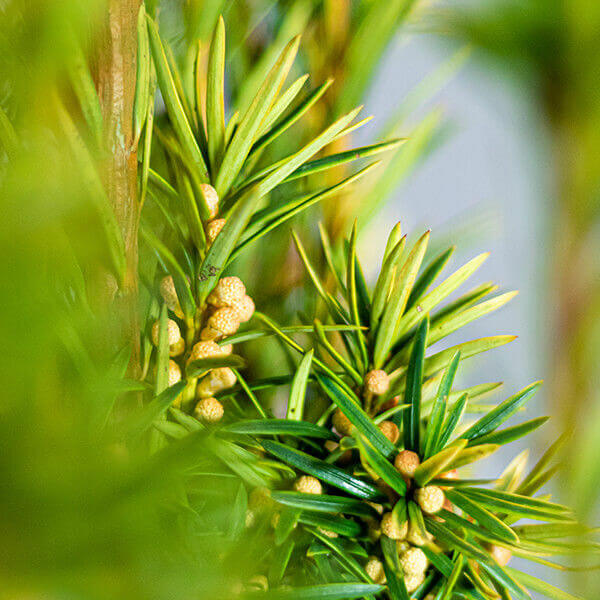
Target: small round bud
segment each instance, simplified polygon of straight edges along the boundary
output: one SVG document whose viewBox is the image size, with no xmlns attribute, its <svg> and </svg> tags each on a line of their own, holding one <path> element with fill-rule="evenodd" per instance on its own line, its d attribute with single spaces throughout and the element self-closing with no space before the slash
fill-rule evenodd
<svg viewBox="0 0 600 600">
<path fill-rule="evenodd" d="M 383 506 L 380 504 L 368 501 L 367 504 L 373 508 L 379 515 L 382 515 L 383 513 Z"/>
<path fill-rule="evenodd" d="M 272 515 L 270 523 L 272 528 L 276 529 L 280 521 L 281 516 L 279 512 L 276 512 Z"/>
<path fill-rule="evenodd" d="M 226 220 L 222 218 L 214 219 L 208 222 L 206 226 L 206 236 L 209 247 L 214 242 L 216 238 L 223 228 L 226 222 Z"/>
<path fill-rule="evenodd" d="M 254 590 L 267 591 L 269 587 L 267 578 L 263 575 L 255 575 L 249 579 L 247 587 L 250 590 Z"/>
<path fill-rule="evenodd" d="M 381 523 L 381 530 L 384 535 L 394 540 L 400 540 L 406 538 L 408 531 L 408 521 L 405 521 L 400 525 L 396 522 L 391 511 L 383 515 Z"/>
<path fill-rule="evenodd" d="M 178 325 L 174 320 L 168 319 L 167 322 L 167 333 L 168 345 L 171 346 L 179 342 L 181 338 L 180 329 Z M 152 326 L 151 335 L 152 341 L 155 346 L 158 346 L 159 342 L 160 328 L 160 322 L 156 321 Z"/>
<path fill-rule="evenodd" d="M 512 553 L 509 549 L 495 545 L 490 546 L 490 554 L 495 561 L 501 566 L 506 566 L 512 557 Z"/>
<path fill-rule="evenodd" d="M 216 393 L 231 387 L 236 383 L 237 378 L 234 372 L 229 367 L 224 367 L 211 370 L 208 375 L 203 378 L 199 383 L 196 389 L 197 398 L 207 398 L 214 395 Z"/>
<path fill-rule="evenodd" d="M 169 310 L 170 310 L 179 318 L 183 318 L 183 312 L 180 305 L 172 276 L 166 276 L 161 280 L 160 287 L 160 293 Z"/>
<path fill-rule="evenodd" d="M 424 513 L 432 515 L 440 511 L 444 504 L 445 496 L 443 491 L 437 486 L 431 485 L 416 490 L 415 494 L 415 498 L 421 509 Z"/>
<path fill-rule="evenodd" d="M 233 349 L 233 345 L 231 344 L 227 344 L 225 345 L 221 345 L 219 346 L 223 355 L 227 356 L 231 355 Z"/>
<path fill-rule="evenodd" d="M 250 320 L 254 313 L 255 309 L 255 304 L 251 297 L 245 294 L 239 301 L 230 305 L 236 310 L 239 319 L 242 324 Z"/>
<path fill-rule="evenodd" d="M 303 475 L 295 481 L 294 486 L 295 491 L 308 494 L 313 494 L 317 495 L 322 494 L 323 491 L 321 482 L 316 478 L 312 476 Z"/>
<path fill-rule="evenodd" d="M 194 411 L 194 416 L 202 422 L 211 424 L 219 421 L 222 419 L 224 412 L 224 407 L 220 402 L 213 397 L 208 397 L 200 400 L 197 404 Z"/>
<path fill-rule="evenodd" d="M 353 425 L 347 416 L 338 408 L 334 413 L 332 419 L 332 423 L 335 428 L 339 434 L 343 436 L 347 436 L 351 434 Z"/>
<path fill-rule="evenodd" d="M 210 212 L 210 218 L 214 219 L 218 213 L 219 205 L 219 200 L 218 195 L 214 187 L 208 184 L 202 183 L 204 184 L 200 184 L 200 189 Z"/>
<path fill-rule="evenodd" d="M 192 348 L 188 361 L 190 362 L 196 360 L 221 356 L 224 354 L 220 346 L 215 342 L 211 340 L 197 342 Z"/>
<path fill-rule="evenodd" d="M 242 281 L 238 277 L 232 276 L 221 278 L 215 287 L 209 295 L 207 299 L 207 302 L 218 308 L 229 306 L 233 306 L 240 301 L 246 294 L 246 290 Z"/>
<path fill-rule="evenodd" d="M 386 583 L 386 578 L 385 573 L 382 562 L 378 558 L 371 556 L 368 560 L 365 566 L 365 571 L 370 578 L 377 584 L 382 584 Z"/>
<path fill-rule="evenodd" d="M 385 371 L 379 369 L 377 370 L 372 370 L 365 375 L 364 382 L 365 390 L 370 393 L 376 395 L 381 395 L 387 392 L 390 385 L 390 381 L 389 377 Z"/>
<path fill-rule="evenodd" d="M 319 527 L 318 530 L 321 533 L 327 537 L 332 538 L 337 538 L 338 536 L 339 535 L 335 532 Z"/>
<path fill-rule="evenodd" d="M 412 478 L 417 468 L 420 464 L 419 456 L 415 452 L 408 450 L 402 450 L 396 457 L 394 463 L 397 470 L 405 477 Z"/>
<path fill-rule="evenodd" d="M 258 487 L 253 489 L 249 495 L 248 504 L 249 508 L 256 513 L 260 513 L 264 512 L 272 507 L 273 503 L 270 490 L 265 487 Z"/>
<path fill-rule="evenodd" d="M 236 311 L 229 307 L 219 308 L 208 320 L 207 328 L 217 333 L 215 337 L 233 335 L 238 330 L 240 323 Z"/>
<path fill-rule="evenodd" d="M 428 560 L 424 552 L 419 548 L 410 548 L 401 555 L 399 561 L 405 575 L 412 575 L 421 574 L 425 572 L 428 566 Z"/>
<path fill-rule="evenodd" d="M 394 422 L 390 421 L 382 421 L 378 426 L 380 430 L 384 435 L 392 444 L 396 444 L 399 438 L 400 434 L 398 426 Z"/>
<path fill-rule="evenodd" d="M 429 533 L 425 538 L 417 528 L 409 525 L 407 537 L 407 541 L 411 544 L 415 546 L 423 546 L 427 544 L 427 542 L 434 538 Z"/>
<path fill-rule="evenodd" d="M 411 593 L 417 589 L 425 580 L 425 576 L 424 572 L 419 574 L 411 575 L 405 577 L 404 580 L 408 592 Z"/>
<path fill-rule="evenodd" d="M 181 339 L 180 337 L 179 341 L 169 347 L 169 356 L 172 357 L 176 357 L 182 355 L 185 350 L 185 342 L 182 337 Z"/>
<path fill-rule="evenodd" d="M 395 407 L 400 403 L 400 397 L 398 396 L 394 396 L 386 401 L 382 404 L 380 406 L 378 411 L 383 412 Z"/>
<path fill-rule="evenodd" d="M 256 515 L 254 511 L 249 508 L 246 510 L 245 521 L 245 528 L 249 528 L 253 527 L 256 522 Z"/>
<path fill-rule="evenodd" d="M 172 360 L 169 360 L 168 375 L 168 383 L 169 387 L 174 385 L 180 381 L 182 376 L 180 368 L 176 362 Z"/>
</svg>

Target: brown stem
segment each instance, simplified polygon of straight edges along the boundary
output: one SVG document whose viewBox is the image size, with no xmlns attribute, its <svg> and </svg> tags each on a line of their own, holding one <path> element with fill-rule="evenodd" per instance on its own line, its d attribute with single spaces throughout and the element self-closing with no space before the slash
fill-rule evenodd
<svg viewBox="0 0 600 600">
<path fill-rule="evenodd" d="M 137 145 L 134 141 L 133 130 L 133 110 L 136 74 L 137 34 L 137 17 L 141 0 L 107 0 L 107 16 L 97 58 L 97 86 L 103 114 L 105 150 L 106 154 L 103 171 L 105 186 L 123 235 L 126 255 L 126 270 L 123 284 L 115 299 L 124 314 L 126 340 L 131 344 L 130 376 L 138 376 L 140 372 L 140 349 L 139 320 L 137 307 L 138 289 L 137 277 L 138 263 L 138 235 L 139 207 L 137 193 Z"/>
</svg>

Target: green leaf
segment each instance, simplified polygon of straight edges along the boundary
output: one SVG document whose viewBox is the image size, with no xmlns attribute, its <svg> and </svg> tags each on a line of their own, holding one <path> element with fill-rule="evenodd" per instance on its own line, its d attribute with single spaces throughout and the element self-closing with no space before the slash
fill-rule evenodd
<svg viewBox="0 0 600 600">
<path fill-rule="evenodd" d="M 365 436 L 359 435 L 356 439 L 360 450 L 366 461 L 371 467 L 375 473 L 397 493 L 401 496 L 405 496 L 407 489 L 406 483 L 399 472 L 395 468 L 383 455 L 378 452 Z"/>
<path fill-rule="evenodd" d="M 264 337 L 272 336 L 278 334 L 273 330 L 249 330 L 229 336 L 218 342 L 221 345 L 236 344 L 257 339 Z M 278 329 L 284 334 L 307 333 L 311 333 L 314 329 L 309 325 L 300 325 L 296 326 L 282 327 Z M 353 325 L 322 325 L 323 332 L 336 332 L 351 331 L 357 328 Z"/>
<path fill-rule="evenodd" d="M 583 600 L 583 599 L 561 590 L 544 581 L 530 575 L 509 567 L 505 567 L 506 571 L 516 579 L 520 583 L 526 587 L 539 593 L 553 600 Z"/>
<path fill-rule="evenodd" d="M 290 127 L 305 114 L 305 112 L 317 102 L 331 85 L 334 81 L 331 78 L 312 92 L 288 115 L 278 123 L 269 131 L 260 137 L 257 141 L 252 150 L 252 154 L 260 152 L 265 147 Z"/>
<path fill-rule="evenodd" d="M 259 136 L 261 136 L 269 130 L 290 105 L 303 87 L 309 76 L 308 74 L 304 74 L 296 79 L 280 96 L 273 105 L 262 124 L 260 129 Z M 253 155 L 255 146 L 251 151 L 250 155 Z"/>
<path fill-rule="evenodd" d="M 244 530 L 248 505 L 248 496 L 244 485 L 240 483 L 229 517 L 228 535 L 229 539 L 234 540 L 238 539 Z"/>
<path fill-rule="evenodd" d="M 325 333 L 323 326 L 319 320 L 315 318 L 314 323 L 314 329 L 317 340 L 327 351 L 334 360 L 344 369 L 357 385 L 362 385 L 362 378 L 358 372 L 334 347 L 327 339 Z"/>
<path fill-rule="evenodd" d="M 142 3 L 138 12 L 137 33 L 136 79 L 134 96 L 133 125 L 134 140 L 139 140 L 142 129 L 148 114 L 148 108 L 150 101 L 150 78 L 151 69 L 150 50 L 147 25 L 146 24 L 145 7 Z"/>
<path fill-rule="evenodd" d="M 486 562 L 489 561 L 489 557 L 482 549 L 470 542 L 462 538 L 442 524 L 438 523 L 432 517 L 425 517 L 425 521 L 427 529 L 438 541 L 452 549 L 454 549 L 474 559 Z"/>
<path fill-rule="evenodd" d="M 436 600 L 450 600 L 452 597 L 452 593 L 455 586 L 463 571 L 464 565 L 464 557 L 462 554 L 458 554 L 453 564 L 453 567 L 449 577 L 445 581 L 436 598 Z"/>
<path fill-rule="evenodd" d="M 358 328 L 362 325 L 359 311 L 357 287 L 356 274 L 356 251 L 357 223 L 355 219 L 349 243 L 348 257 L 346 275 L 346 286 L 348 293 L 348 302 L 350 309 L 352 320 Z M 366 344 L 362 332 L 358 329 L 354 334 L 360 353 L 361 360 L 363 365 L 367 365 L 368 359 Z"/>
<path fill-rule="evenodd" d="M 515 600 L 531 600 L 531 596 L 529 594 L 520 584 L 513 579 L 503 567 L 497 564 L 493 564 L 479 563 L 482 569 L 494 580 L 499 584 L 501 588 L 507 590 Z"/>
<path fill-rule="evenodd" d="M 0 147 L 3 148 L 9 160 L 11 160 L 15 157 L 19 144 L 18 137 L 13 126 L 4 110 L 0 106 Z"/>
<path fill-rule="evenodd" d="M 501 491 L 478 488 L 462 488 L 461 493 L 474 501 L 495 512 L 502 512 L 507 514 L 535 520 L 560 521 L 570 521 L 574 517 L 566 507 L 537 499 Z"/>
<path fill-rule="evenodd" d="M 455 246 L 452 246 L 437 256 L 430 262 L 417 279 L 407 302 L 406 310 L 410 310 L 421 298 L 446 265 L 456 248 Z"/>
<path fill-rule="evenodd" d="M 358 522 L 343 518 L 338 515 L 334 516 L 330 515 L 322 515 L 304 512 L 300 514 L 299 522 L 308 525 L 319 527 L 327 531 L 331 531 L 338 534 L 348 537 L 355 537 L 360 534 L 362 527 Z"/>
<path fill-rule="evenodd" d="M 485 253 L 476 257 L 467 263 L 450 276 L 430 292 L 420 299 L 419 303 L 405 313 L 398 325 L 397 332 L 397 336 L 401 336 L 410 330 L 419 320 L 422 314 L 431 312 L 438 304 L 454 291 L 479 268 L 489 255 L 489 253 Z"/>
<path fill-rule="evenodd" d="M 381 368 L 389 351 L 397 337 L 399 329 L 399 322 L 425 253 L 430 234 L 428 230 L 417 242 L 399 272 L 393 287 L 389 302 L 385 308 L 376 336 L 374 352 L 374 368 Z"/>
<path fill-rule="evenodd" d="M 375 331 L 379 322 L 382 313 L 389 298 L 394 279 L 399 262 L 404 250 L 406 239 L 404 235 L 389 252 L 384 260 L 382 267 L 375 286 L 371 311 L 371 328 Z"/>
<path fill-rule="evenodd" d="M 453 489 L 445 492 L 447 498 L 464 512 L 476 520 L 479 525 L 506 542 L 514 544 L 519 543 L 519 538 L 515 532 L 498 518 L 490 512 L 457 490 Z"/>
<path fill-rule="evenodd" d="M 257 592 L 253 594 L 246 594 L 245 598 L 259 598 L 267 600 L 350 600 L 358 598 L 362 598 L 371 594 L 376 594 L 385 589 L 383 585 L 358 583 L 331 583 L 318 585 L 302 587 L 294 587 L 293 589 L 271 590 L 267 592 Z"/>
<path fill-rule="evenodd" d="M 427 530 L 422 512 L 418 505 L 412 500 L 407 502 L 408 515 L 408 519 L 410 524 L 410 528 L 414 529 L 418 534 L 420 536 L 425 539 L 427 538 Z"/>
<path fill-rule="evenodd" d="M 423 370 L 425 349 L 427 345 L 427 339 L 429 324 L 429 318 L 425 317 L 419 325 L 415 334 L 413 346 L 408 367 L 404 403 L 410 405 L 409 409 L 403 412 L 403 424 L 404 444 L 406 449 L 415 451 L 420 454 L 421 399 L 421 392 L 423 377 Z"/>
<path fill-rule="evenodd" d="M 525 494 L 527 490 L 531 490 L 537 480 L 543 476 L 544 471 L 557 453 L 563 446 L 567 440 L 567 436 L 563 434 L 552 444 L 521 483 L 516 491 L 519 493 Z"/>
<path fill-rule="evenodd" d="M 354 496 L 375 501 L 382 499 L 382 493 L 373 485 L 355 477 L 336 467 L 300 451 L 286 446 L 277 442 L 265 440 L 261 442 L 264 449 L 286 463 L 294 467 Z"/>
<path fill-rule="evenodd" d="M 448 470 L 452 470 L 472 463 L 485 458 L 497 450 L 500 446 L 496 444 L 484 444 L 474 447 L 468 447 L 462 450 L 453 462 L 448 465 Z"/>
<path fill-rule="evenodd" d="M 199 303 L 203 304 L 210 292 L 217 282 L 228 261 L 230 255 L 238 241 L 260 199 L 257 195 L 250 193 L 238 201 L 234 209 L 227 219 L 223 228 L 209 249 L 200 268 L 198 290 Z"/>
<path fill-rule="evenodd" d="M 476 305 L 456 314 L 452 314 L 445 318 L 437 319 L 431 328 L 430 345 L 440 340 L 473 321 L 494 311 L 499 309 L 515 297 L 519 292 L 513 291 L 501 295 Z"/>
<path fill-rule="evenodd" d="M 291 558 L 295 545 L 295 541 L 290 538 L 280 550 L 276 554 L 269 568 L 269 582 L 272 586 L 280 583 L 284 575 Z"/>
<path fill-rule="evenodd" d="M 363 107 L 359 107 L 340 118 L 294 154 L 288 156 L 265 169 L 264 177 L 260 178 L 262 173 L 252 177 L 250 181 L 237 190 L 233 196 L 232 201 L 242 194 L 249 188 L 255 188 L 257 194 L 262 197 L 282 182 L 308 159 L 335 139 L 346 126 L 351 123 Z"/>
<path fill-rule="evenodd" d="M 350 540 L 338 539 L 332 539 L 317 529 L 309 529 L 310 533 L 320 541 L 322 545 L 327 547 L 336 554 L 338 559 L 344 568 L 350 573 L 356 576 L 366 582 L 370 582 L 372 581 L 365 572 L 361 565 L 347 552 L 347 542 Z"/>
<path fill-rule="evenodd" d="M 548 421 L 549 417 L 539 417 L 524 423 L 498 431 L 493 432 L 476 438 L 470 441 L 469 445 L 473 446 L 478 444 L 489 443 L 498 444 L 502 445 L 516 440 L 529 434 Z"/>
<path fill-rule="evenodd" d="M 352 184 L 365 175 L 373 170 L 380 163 L 372 163 L 359 171 L 347 177 L 338 183 L 312 194 L 304 194 L 299 200 L 288 203 L 281 207 L 278 207 L 263 214 L 266 220 L 263 225 L 249 235 L 244 237 L 235 249 L 231 256 L 230 261 L 234 259 L 242 250 L 288 220 L 319 202 L 337 193 L 348 185 Z"/>
<path fill-rule="evenodd" d="M 178 299 L 180 300 L 182 309 L 187 318 L 193 318 L 196 310 L 196 305 L 185 273 L 179 263 L 168 248 L 148 229 L 143 226 L 140 230 L 141 235 L 146 241 L 160 256 L 169 268 L 169 274 L 172 276 Z"/>
<path fill-rule="evenodd" d="M 458 398 L 456 402 L 449 411 L 442 427 L 439 442 L 439 447 L 443 448 L 447 443 L 454 432 L 462 417 L 465 411 L 468 397 L 466 393 Z M 461 451 L 461 456 L 463 456 L 464 451 Z"/>
<path fill-rule="evenodd" d="M 223 431 L 233 433 L 255 435 L 289 435 L 303 437 L 326 439 L 337 439 L 335 435 L 329 430 L 309 422 L 284 419 L 263 419 L 259 420 L 241 421 L 224 427 Z"/>
<path fill-rule="evenodd" d="M 148 29 L 150 46 L 154 60 L 158 84 L 162 94 L 170 121 L 185 154 L 195 168 L 198 178 L 204 183 L 209 181 L 206 163 L 194 136 L 183 107 L 182 102 L 177 92 L 175 84 L 162 43 L 160 39 L 157 27 L 153 20 L 147 17 Z"/>
<path fill-rule="evenodd" d="M 398 147 L 407 140 L 403 139 L 394 139 L 388 141 L 358 148 L 330 155 L 305 163 L 287 176 L 286 181 L 290 181 L 344 165 L 355 160 L 363 159 Z"/>
<path fill-rule="evenodd" d="M 352 423 L 356 428 L 373 446 L 378 452 L 388 459 L 396 453 L 396 448 L 385 436 L 361 407 L 357 398 L 349 395 L 347 391 L 326 375 L 317 375 L 316 378 L 322 388 L 333 402 L 344 414 Z"/>
<path fill-rule="evenodd" d="M 428 423 L 425 432 L 424 450 L 423 454 L 426 460 L 439 450 L 439 441 L 446 412 L 446 408 L 460 359 L 460 351 L 457 351 L 451 360 L 440 383 L 436 399 L 432 408 Z"/>
<path fill-rule="evenodd" d="M 480 419 L 461 436 L 464 439 L 474 440 L 493 431 L 511 416 L 533 396 L 543 382 L 539 381 L 528 386 L 516 394 L 499 405 Z"/>
<path fill-rule="evenodd" d="M 246 365 L 246 361 L 240 356 L 234 354 L 226 356 L 220 356 L 200 359 L 192 361 L 186 365 L 185 371 L 187 378 L 193 378 L 202 376 L 212 369 L 225 367 L 236 368 L 244 367 Z"/>
<path fill-rule="evenodd" d="M 500 335 L 490 337 L 482 338 L 462 343 L 439 352 L 426 358 L 424 377 L 430 377 L 446 367 L 450 362 L 455 353 L 460 350 L 462 360 L 504 345 L 513 341 L 517 337 L 513 335 Z M 406 367 L 403 366 L 398 369 L 398 376 L 406 372 Z M 389 367 L 395 367 L 394 362 L 392 358 Z"/>
<path fill-rule="evenodd" d="M 566 537 L 581 537 L 589 534 L 593 530 L 577 522 L 571 523 L 534 524 L 517 526 L 513 528 L 515 532 L 521 539 L 528 540 L 535 540 L 556 539 Z"/>
<path fill-rule="evenodd" d="M 388 589 L 388 593 L 390 594 L 391 600 L 410 600 L 404 581 L 387 563 L 384 563 L 384 568 Z"/>
<path fill-rule="evenodd" d="M 423 487 L 439 474 L 447 470 L 446 468 L 467 445 L 467 440 L 459 440 L 457 443 L 437 453 L 420 464 L 415 471 L 413 478 L 419 487 Z"/>
<path fill-rule="evenodd" d="M 140 410 L 138 415 L 133 415 L 129 425 L 127 435 L 132 437 L 136 437 L 140 435 L 150 428 L 155 420 L 161 416 L 181 393 L 186 385 L 184 381 L 180 381 L 174 385 L 167 388 L 157 396 L 148 404 Z"/>
<path fill-rule="evenodd" d="M 220 15 L 215 27 L 209 52 L 207 71 L 206 110 L 207 137 L 209 160 L 211 171 L 214 176 L 218 170 L 225 146 L 224 85 L 225 45 L 225 26 L 223 18 Z"/>
<path fill-rule="evenodd" d="M 284 82 L 295 58 L 299 42 L 299 37 L 295 37 L 286 46 L 266 78 L 240 122 L 227 148 L 221 165 L 215 180 L 215 185 L 219 198 L 224 198 L 234 182 L 240 171 L 260 130 L 260 126 L 272 105 Z"/>
<path fill-rule="evenodd" d="M 342 513 L 352 515 L 369 518 L 376 518 L 378 513 L 368 504 L 361 500 L 339 496 L 329 495 L 323 494 L 319 495 L 288 491 L 271 491 L 271 497 L 277 502 L 292 507 L 315 512 L 334 514 Z"/>
<path fill-rule="evenodd" d="M 310 372 L 314 351 L 310 350 L 303 357 L 298 367 L 293 379 L 289 397 L 286 418 L 289 420 L 301 421 L 303 419 L 305 398 L 308 379 Z"/>
<path fill-rule="evenodd" d="M 161 307 L 159 319 L 159 330 L 156 361 L 156 374 L 154 388 L 155 395 L 159 395 L 168 387 L 169 355 L 168 332 L 167 328 L 168 316 L 168 311 L 167 307 L 164 303 Z"/>
</svg>

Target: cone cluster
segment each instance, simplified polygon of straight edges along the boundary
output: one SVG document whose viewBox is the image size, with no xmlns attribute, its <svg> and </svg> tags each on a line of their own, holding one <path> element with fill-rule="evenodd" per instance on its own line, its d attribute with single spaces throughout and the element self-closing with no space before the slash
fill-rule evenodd
<svg viewBox="0 0 600 600">
<path fill-rule="evenodd" d="M 199 340 L 188 349 L 178 322 L 172 318 L 167 321 L 167 333 L 170 357 L 168 379 L 170 387 L 182 379 L 182 368 L 175 358 L 181 357 L 187 366 L 191 361 L 227 355 L 232 353 L 232 345 L 219 345 L 218 341 L 237 332 L 241 323 L 247 322 L 253 315 L 255 308 L 254 300 L 246 293 L 245 285 L 237 276 L 222 277 L 207 298 L 207 307 L 199 334 Z M 237 379 L 234 371 L 226 366 L 209 370 L 197 384 L 195 392 L 197 401 L 194 411 L 195 417 L 206 423 L 215 423 L 221 420 L 224 414 L 224 406 L 215 398 L 216 394 L 233 386 Z M 208 246 L 212 245 L 225 224 L 225 219 L 218 218 L 219 208 L 219 200 L 216 190 L 208 184 L 201 184 L 201 192 L 209 212 L 210 220 L 206 223 L 205 230 Z M 184 314 L 177 293 L 174 281 L 171 276 L 165 276 L 160 283 L 160 293 L 168 309 L 177 319 L 184 320 Z M 160 326 L 158 321 L 152 326 L 151 339 L 157 347 L 159 343 Z"/>
</svg>

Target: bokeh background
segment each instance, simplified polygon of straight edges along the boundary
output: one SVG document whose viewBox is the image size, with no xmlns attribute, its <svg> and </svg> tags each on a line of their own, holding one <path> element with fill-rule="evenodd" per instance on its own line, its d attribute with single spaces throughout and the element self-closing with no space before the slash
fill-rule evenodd
<svg viewBox="0 0 600 600">
<path fill-rule="evenodd" d="M 423 79 L 440 69 L 450 71 L 403 118 L 396 133 L 412 136 L 424 119 L 436 130 L 434 138 L 415 165 L 394 164 L 391 168 L 405 171 L 377 214 L 364 222 L 359 254 L 372 277 L 383 253 L 384 234 L 400 219 L 406 232 L 432 227 L 439 244 L 456 243 L 455 265 L 485 249 L 492 252 L 479 277 L 522 292 L 508 307 L 470 326 L 467 334 L 516 333 L 518 340 L 473 362 L 464 378 L 479 382 L 503 379 L 505 396 L 541 377 L 547 383 L 528 412 L 552 414 L 553 420 L 537 434 L 533 458 L 564 429 L 571 434 L 554 491 L 561 500 L 575 504 L 581 518 L 592 524 L 599 519 L 600 461 L 600 217 L 600 4 L 583 0 L 482 0 L 478 2 L 389 2 L 398 7 L 394 26 L 387 29 L 364 81 L 340 86 L 324 111 L 323 119 L 350 103 L 365 102 L 365 112 L 377 117 L 355 137 L 354 143 L 371 143 Z M 74 59 L 67 31 L 94 32 L 106 8 L 103 2 L 0 0 L 0 121 L 5 147 L 0 162 L 1 193 L 0 246 L 0 324 L 2 400 L 0 404 L 0 551 L 0 598 L 174 597 L 178 591 L 219 589 L 219 583 L 190 579 L 185 559 L 165 566 L 156 546 L 155 498 L 170 501 L 169 480 L 135 462 L 126 464 L 98 426 L 98 405 L 123 391 L 99 340 L 114 324 L 106 314 L 90 319 L 90 307 L 76 294 L 64 305 L 64 282 L 83 284 L 95 265 L 108 262 L 84 172 L 66 149 L 64 114 L 56 103 L 57 90 L 75 122 L 81 119 L 72 96 L 63 94 Z M 233 88 L 269 41 L 312 27 L 303 44 L 303 63 L 323 81 L 333 64 L 341 81 L 352 56 L 345 53 L 357 26 L 343 17 L 359 6 L 376 6 L 377 1 L 164 1 L 160 3 L 167 35 L 182 58 L 188 37 L 206 38 L 219 11 L 224 10 L 233 51 L 228 56 Z M 594 576 L 581 572 L 555 575 L 555 581 L 590 600 L 600 595 Z M 160 540 L 180 559 L 176 525 L 171 536 Z M 345 227 L 350 211 L 342 215 L 325 214 L 335 226 Z M 283 290 L 274 289 L 265 301 L 274 302 Z"/>
</svg>

